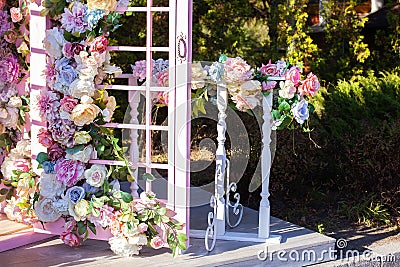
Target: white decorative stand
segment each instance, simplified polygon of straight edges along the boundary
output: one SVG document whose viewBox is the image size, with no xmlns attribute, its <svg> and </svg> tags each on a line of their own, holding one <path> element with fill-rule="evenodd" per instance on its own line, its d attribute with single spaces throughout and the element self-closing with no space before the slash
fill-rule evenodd
<svg viewBox="0 0 400 267">
<path fill-rule="evenodd" d="M 217 126 L 218 136 L 218 145 L 216 155 L 215 192 L 210 201 L 213 211 L 208 214 L 208 226 L 205 232 L 201 230 L 191 230 L 191 237 L 205 238 L 205 246 L 208 251 L 213 251 L 217 239 L 224 240 L 228 240 L 257 242 L 271 244 L 277 244 L 281 243 L 281 235 L 270 235 L 270 218 L 269 187 L 269 182 L 271 163 L 271 150 L 270 150 L 272 126 L 272 115 L 273 93 L 262 97 L 263 116 L 262 133 L 262 147 L 261 162 L 262 188 L 259 212 L 259 219 L 258 234 L 245 232 L 234 232 L 226 231 L 226 226 L 233 228 L 240 224 L 243 214 L 243 207 L 240 203 L 240 195 L 236 191 L 237 187 L 236 183 L 231 183 L 229 179 L 229 161 L 226 156 L 225 144 L 226 122 L 226 110 L 228 102 L 228 96 L 225 84 L 217 84 L 217 91 L 218 122 Z M 236 222 L 231 224 L 230 215 L 230 211 L 231 207 L 233 215 L 237 216 Z M 235 193 L 234 196 L 236 203 L 232 204 L 229 198 L 231 192 Z M 268 79 L 277 81 L 284 80 L 282 77 L 271 77 Z M 226 192 L 225 189 L 225 178 L 226 180 Z"/>
</svg>

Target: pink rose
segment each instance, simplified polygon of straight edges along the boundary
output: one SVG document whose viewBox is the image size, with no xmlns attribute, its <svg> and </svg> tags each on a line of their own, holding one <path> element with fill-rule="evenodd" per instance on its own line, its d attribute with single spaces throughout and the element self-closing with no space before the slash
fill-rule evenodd
<svg viewBox="0 0 400 267">
<path fill-rule="evenodd" d="M 157 76 L 157 86 L 164 87 L 168 87 L 169 76 L 169 72 L 170 71 L 166 70 L 162 72 L 160 72 Z"/>
<path fill-rule="evenodd" d="M 19 8 L 13 7 L 10 9 L 11 17 L 11 18 L 14 23 L 19 22 L 21 21 L 23 17 L 21 13 L 21 10 Z"/>
<path fill-rule="evenodd" d="M 44 147 L 49 148 L 55 144 L 55 141 L 53 139 L 51 134 L 47 129 L 43 128 L 41 130 L 40 128 L 38 135 L 37 134 L 39 143 L 43 145 Z"/>
<path fill-rule="evenodd" d="M 142 234 L 147 231 L 148 227 L 148 225 L 144 223 L 140 223 L 138 226 L 138 230 L 140 234 Z"/>
<path fill-rule="evenodd" d="M 169 100 L 169 93 L 167 92 L 158 92 L 158 96 L 157 101 L 158 103 L 163 104 L 167 106 L 168 106 Z"/>
<path fill-rule="evenodd" d="M 91 43 L 89 48 L 89 52 L 97 52 L 101 54 L 102 53 L 106 51 L 108 44 L 108 40 L 103 36 L 98 36 L 100 37 L 96 37 Z"/>
<path fill-rule="evenodd" d="M 224 73 L 224 77 L 227 82 L 236 83 L 240 83 L 244 81 L 248 80 L 252 77 L 253 73 L 253 70 L 250 65 L 247 64 L 244 60 L 239 57 L 235 58 L 228 58 L 225 63 Z"/>
<path fill-rule="evenodd" d="M 64 96 L 64 98 L 60 100 L 61 108 L 61 110 L 70 114 L 71 114 L 74 108 L 78 103 L 78 100 L 70 96 Z"/>
<path fill-rule="evenodd" d="M 70 58 L 74 57 L 75 55 L 79 55 L 79 53 L 85 49 L 85 46 L 82 44 L 74 42 L 72 43 L 67 41 L 63 47 L 63 53 L 65 57 Z"/>
<path fill-rule="evenodd" d="M 279 70 L 276 64 L 272 64 L 270 60 L 267 65 L 262 64 L 262 68 L 261 66 L 260 70 L 262 74 L 262 75 L 267 76 L 278 76 L 279 74 Z"/>
<path fill-rule="evenodd" d="M 296 66 L 292 66 L 285 74 L 285 79 L 288 80 L 292 81 L 294 85 L 297 85 L 300 81 L 300 68 Z"/>
<path fill-rule="evenodd" d="M 299 87 L 299 91 L 301 95 L 315 96 L 317 92 L 320 87 L 320 84 L 318 80 L 317 76 L 312 73 L 309 73 L 307 77 Z"/>
<path fill-rule="evenodd" d="M 67 245 L 73 247 L 79 246 L 81 242 L 81 240 L 79 236 L 73 233 L 69 232 L 63 232 L 62 234 L 61 232 L 60 239 Z"/>
<path fill-rule="evenodd" d="M 160 236 L 157 236 L 153 237 L 153 238 L 150 243 L 151 247 L 155 249 L 159 249 L 163 247 L 164 246 L 164 242 L 162 238 Z"/>
<path fill-rule="evenodd" d="M 7 0 L 0 0 L 0 10 L 1 10 L 5 7 L 6 1 Z"/>
<path fill-rule="evenodd" d="M 22 172 L 29 172 L 30 168 L 30 164 L 28 160 L 24 159 L 16 159 L 15 158 L 14 163 L 15 170 Z"/>
</svg>

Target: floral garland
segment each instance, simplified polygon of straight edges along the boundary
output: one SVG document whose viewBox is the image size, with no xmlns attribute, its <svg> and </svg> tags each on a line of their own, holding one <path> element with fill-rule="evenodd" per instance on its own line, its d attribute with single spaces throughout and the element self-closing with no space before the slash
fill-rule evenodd
<svg viewBox="0 0 400 267">
<path fill-rule="evenodd" d="M 196 99 L 194 110 L 195 116 L 199 111 L 205 114 L 204 105 L 204 99 L 209 97 L 216 98 L 216 84 L 224 84 L 228 90 L 230 101 L 230 106 L 241 111 L 246 111 L 250 113 L 252 109 L 261 104 L 261 96 L 267 96 L 277 87 L 278 82 L 273 80 L 269 80 L 269 77 L 279 77 L 285 80 L 279 82 L 278 96 L 274 97 L 274 101 L 272 111 L 273 122 L 272 126 L 274 130 L 281 130 L 287 128 L 292 129 L 296 127 L 295 121 L 304 131 L 309 131 L 307 122 L 310 114 L 315 108 L 307 101 L 316 94 L 320 86 L 318 79 L 313 73 L 309 73 L 305 79 L 301 79 L 302 69 L 298 66 L 290 66 L 290 64 L 282 60 L 277 61 L 274 65 L 270 60 L 269 63 L 260 67 L 256 70 L 239 57 L 233 58 L 222 55 L 218 61 L 203 67 L 200 62 L 192 64 L 192 89 L 196 91 L 192 95 L 192 99 Z"/>
<path fill-rule="evenodd" d="M 22 222 L 32 223 L 35 217 L 31 209 L 29 209 L 29 200 L 34 192 L 36 177 L 31 171 L 30 152 L 30 141 L 22 138 L 26 138 L 29 131 L 29 125 L 25 125 L 29 108 L 29 61 L 30 57 L 29 42 L 29 15 L 28 2 L 23 0 L 18 1 L 0 1 L 0 105 L 0 163 L 1 167 L 0 180 L 0 210 L 4 211 L 10 219 Z"/>
<path fill-rule="evenodd" d="M 51 16 L 54 27 L 46 31 L 46 35 L 43 43 L 47 54 L 46 78 L 48 87 L 43 90 L 37 100 L 39 112 L 42 120 L 47 122 L 47 127 L 40 130 L 38 136 L 38 142 L 47 149 L 47 153 L 39 153 L 36 159 L 43 170 L 38 176 L 28 168 L 16 169 L 11 166 L 16 158 L 27 157 L 30 153 L 21 154 L 28 146 L 18 143 L 3 168 L 11 173 L 10 183 L 16 190 L 18 197 L 24 198 L 24 202 L 17 205 L 34 221 L 38 220 L 43 223 L 55 222 L 63 218 L 65 222 L 64 232 L 59 236 L 63 242 L 71 246 L 79 246 L 89 235 L 89 231 L 95 235 L 99 227 L 109 230 L 113 236 L 109 240 L 110 247 L 116 254 L 127 256 L 136 255 L 144 245 L 157 249 L 163 247 L 171 248 L 174 256 L 186 248 L 186 235 L 178 232 L 184 225 L 172 218 L 176 215 L 150 192 L 142 192 L 139 199 L 133 199 L 132 195 L 121 190 L 119 181 L 134 181 L 133 173 L 112 130 L 102 125 L 112 120 L 114 112 L 117 106 L 115 98 L 103 89 L 98 89 L 99 85 L 122 73 L 121 69 L 110 63 L 110 56 L 107 50 L 109 32 L 113 31 L 119 27 L 118 20 L 122 15 L 115 11 L 119 7 L 126 8 L 130 1 L 121 0 L 117 1 L 54 1 L 46 0 L 42 2 L 44 8 L 41 14 Z M 93 158 L 124 161 L 126 166 L 107 166 L 88 162 Z M 9 218 L 16 219 L 16 215 Z"/>
<path fill-rule="evenodd" d="M 310 73 L 302 80 L 302 69 L 298 66 L 291 66 L 286 61 L 280 60 L 275 63 L 268 62 L 267 64 L 255 69 L 240 57 L 233 58 L 221 55 L 219 61 L 203 66 L 201 62 L 192 63 L 192 79 L 191 83 L 192 93 L 192 99 L 194 102 L 192 112 L 196 117 L 200 113 L 207 114 L 204 106 L 206 99 L 216 104 L 216 84 L 223 84 L 228 90 L 230 106 L 240 111 L 244 111 L 251 114 L 251 110 L 262 103 L 261 96 L 267 96 L 277 87 L 278 82 L 273 80 L 269 80 L 270 77 L 280 77 L 278 96 L 274 97 L 272 112 L 273 121 L 272 126 L 273 130 L 294 129 L 298 125 L 305 131 L 310 131 L 308 125 L 309 114 L 313 112 L 315 108 L 308 102 L 309 98 L 314 97 L 321 86 L 316 75 Z M 163 86 L 168 80 L 168 71 L 164 68 L 162 68 L 164 60 L 160 59 L 153 61 L 152 80 L 152 86 Z M 132 68 L 134 77 L 142 82 L 145 80 L 146 68 L 146 60 L 136 61 Z M 159 92 L 154 101 L 160 105 L 168 105 L 168 94 Z"/>
</svg>

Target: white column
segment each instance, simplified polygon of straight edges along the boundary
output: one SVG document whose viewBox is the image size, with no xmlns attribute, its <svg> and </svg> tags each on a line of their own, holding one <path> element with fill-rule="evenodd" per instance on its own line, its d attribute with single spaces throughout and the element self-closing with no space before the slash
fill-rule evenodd
<svg viewBox="0 0 400 267">
<path fill-rule="evenodd" d="M 270 149 L 271 137 L 271 126 L 272 118 L 271 113 L 272 105 L 273 93 L 271 93 L 267 96 L 263 96 L 262 99 L 263 114 L 262 137 L 262 145 L 261 164 L 262 186 L 261 198 L 259 212 L 259 225 L 258 238 L 270 238 L 270 215 L 269 188 L 269 183 L 271 163 L 271 153 Z"/>
<path fill-rule="evenodd" d="M 140 91 L 129 91 L 128 100 L 129 98 L 130 112 L 130 124 L 139 125 L 138 116 L 138 107 L 140 100 Z M 130 129 L 130 138 L 131 142 L 129 150 L 129 158 L 130 162 L 135 163 L 139 162 L 138 131 L 137 129 Z M 134 173 L 134 177 L 135 181 L 131 183 L 130 190 L 131 188 L 131 193 L 134 198 L 139 198 L 137 190 L 139 188 L 136 180 L 138 179 L 138 168 L 137 166 Z M 129 85 L 132 86 L 136 85 L 136 81 L 132 78 L 129 78 Z"/>
<path fill-rule="evenodd" d="M 216 208 L 217 212 L 215 220 L 215 229 L 218 236 L 225 234 L 225 215 L 224 182 L 226 166 L 226 151 L 225 147 L 226 133 L 226 121 L 227 95 L 227 91 L 226 86 L 222 84 L 217 84 L 217 98 L 218 118 L 217 129 L 218 135 L 217 139 L 218 141 L 218 145 L 216 153 L 216 163 L 215 184 L 215 188 Z"/>
</svg>

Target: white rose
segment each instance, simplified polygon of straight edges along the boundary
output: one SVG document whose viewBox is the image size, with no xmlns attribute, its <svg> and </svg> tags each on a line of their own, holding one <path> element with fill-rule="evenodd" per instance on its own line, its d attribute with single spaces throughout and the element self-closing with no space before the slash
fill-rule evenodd
<svg viewBox="0 0 400 267">
<path fill-rule="evenodd" d="M 1 172 L 4 177 L 8 179 L 11 179 L 12 176 L 14 176 L 13 169 L 14 171 L 14 159 L 15 159 L 14 155 L 11 154 L 11 155 L 5 158 L 1 166 Z"/>
<path fill-rule="evenodd" d="M 18 108 L 18 107 L 22 106 L 22 102 L 21 98 L 17 96 L 14 96 L 10 98 L 7 105 L 10 107 L 14 108 Z"/>
<path fill-rule="evenodd" d="M 80 151 L 75 153 L 76 154 L 71 154 L 67 153 L 65 157 L 67 159 L 69 159 L 83 162 L 84 163 L 88 163 L 94 150 L 92 145 L 89 145 L 84 148 L 84 149 Z"/>
<path fill-rule="evenodd" d="M 102 186 L 104 182 L 107 177 L 108 171 L 106 167 L 103 165 L 96 164 L 92 165 L 90 169 L 85 170 L 84 175 L 88 184 L 94 187 L 98 187 Z"/>
<path fill-rule="evenodd" d="M 39 189 L 40 195 L 41 195 L 46 198 L 53 198 L 57 196 L 61 196 L 64 192 L 66 188 L 66 186 L 62 183 L 58 182 L 56 179 L 56 174 L 48 174 L 44 172 L 41 175 L 41 177 L 39 185 Z"/>
<path fill-rule="evenodd" d="M 289 80 L 284 81 L 286 82 L 281 81 L 280 84 L 281 91 L 280 89 L 279 92 L 279 96 L 285 98 L 289 99 L 293 98 L 296 91 L 297 90 L 293 82 Z"/>
<path fill-rule="evenodd" d="M 50 57 L 58 59 L 61 58 L 62 54 L 62 49 L 64 45 L 66 42 L 63 35 L 63 31 L 58 29 L 59 28 L 54 27 L 54 28 L 50 30 L 46 30 L 46 34 L 45 38 L 43 42 L 44 48 L 46 52 Z"/>
<path fill-rule="evenodd" d="M 131 245 L 135 245 L 142 246 L 147 244 L 147 239 L 146 235 L 135 235 L 137 236 L 128 237 L 128 243 Z"/>
<path fill-rule="evenodd" d="M 205 86 L 205 80 L 207 77 L 207 71 L 203 69 L 203 68 L 200 62 L 198 62 L 192 64 L 192 81 L 191 88 L 193 89 L 197 89 L 201 88 Z"/>
<path fill-rule="evenodd" d="M 86 95 L 87 96 L 93 96 L 96 89 L 94 85 L 93 81 L 89 80 L 79 79 L 75 79 L 71 84 L 69 90 L 69 95 L 79 99 Z"/>
<path fill-rule="evenodd" d="M 30 158 L 31 156 L 31 144 L 30 140 L 26 139 L 23 139 L 19 141 L 14 149 L 10 152 L 19 157 L 25 157 Z"/>
<path fill-rule="evenodd" d="M 130 245 L 126 239 L 127 238 L 121 237 L 111 237 L 109 240 L 110 248 L 114 253 L 120 256 L 122 256 L 129 257 L 133 255 L 138 255 L 141 248 L 141 246 L 135 245 Z"/>
<path fill-rule="evenodd" d="M 253 80 L 249 80 L 242 84 L 240 88 L 240 91 L 243 96 L 254 96 L 261 92 L 261 84 L 259 81 Z"/>
<path fill-rule="evenodd" d="M 35 213 L 39 220 L 43 222 L 54 222 L 60 218 L 61 214 L 56 211 L 53 207 L 53 199 L 47 198 L 43 198 L 35 203 L 34 207 Z"/>
</svg>

